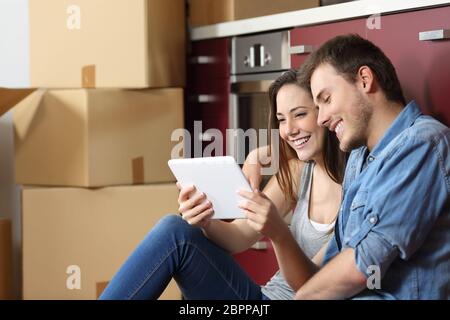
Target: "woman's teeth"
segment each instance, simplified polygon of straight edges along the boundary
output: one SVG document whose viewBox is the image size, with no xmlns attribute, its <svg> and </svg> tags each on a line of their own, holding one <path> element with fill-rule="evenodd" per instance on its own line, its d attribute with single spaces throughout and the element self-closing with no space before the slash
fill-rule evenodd
<svg viewBox="0 0 450 320">
<path fill-rule="evenodd" d="M 306 137 L 299 139 L 293 141 L 294 145 L 297 147 L 301 146 L 308 142 L 311 136 L 307 136 L 309 137 Z"/>
</svg>

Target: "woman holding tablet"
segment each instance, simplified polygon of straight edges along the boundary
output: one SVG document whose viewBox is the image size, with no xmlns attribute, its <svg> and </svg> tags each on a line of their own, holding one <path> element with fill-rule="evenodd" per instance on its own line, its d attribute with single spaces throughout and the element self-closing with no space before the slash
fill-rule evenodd
<svg viewBox="0 0 450 320">
<path fill-rule="evenodd" d="M 240 195 L 246 199 L 240 205 L 247 218 L 228 222 L 210 219 L 214 209 L 203 193 L 196 194 L 194 186 L 181 188 L 179 196 L 179 215 L 169 215 L 163 218 L 149 233 L 125 263 L 102 294 L 100 299 L 157 299 L 173 277 L 176 281 L 186 299 L 293 299 L 296 292 L 319 267 L 327 243 L 333 232 L 334 224 L 340 204 L 346 155 L 341 152 L 335 135 L 317 125 L 318 111 L 308 90 L 297 82 L 296 71 L 290 69 L 272 83 L 269 92 L 271 106 L 270 119 L 270 129 L 279 129 L 280 134 L 279 155 L 273 152 L 272 156 L 279 156 L 279 170 L 270 180 L 262 192 L 258 190 L 256 181 L 260 181 L 258 154 L 267 150 L 254 150 L 247 158 L 243 171 L 252 184 L 253 192 L 241 191 Z M 235 261 L 231 254 L 246 250 L 265 235 L 272 241 L 280 269 L 265 286 L 256 285 Z M 290 227 L 284 219 L 293 211 Z"/>
</svg>

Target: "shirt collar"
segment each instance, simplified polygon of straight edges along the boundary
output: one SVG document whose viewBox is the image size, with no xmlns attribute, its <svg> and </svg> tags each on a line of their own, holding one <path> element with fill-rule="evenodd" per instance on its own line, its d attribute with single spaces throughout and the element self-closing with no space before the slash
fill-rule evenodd
<svg viewBox="0 0 450 320">
<path fill-rule="evenodd" d="M 410 127 L 422 113 L 421 112 L 419 107 L 414 100 L 409 102 L 402 111 L 396 118 L 383 137 L 375 146 L 371 153 L 369 154 L 368 159 L 369 162 L 373 161 L 382 150 L 397 136 L 406 129 Z"/>
</svg>

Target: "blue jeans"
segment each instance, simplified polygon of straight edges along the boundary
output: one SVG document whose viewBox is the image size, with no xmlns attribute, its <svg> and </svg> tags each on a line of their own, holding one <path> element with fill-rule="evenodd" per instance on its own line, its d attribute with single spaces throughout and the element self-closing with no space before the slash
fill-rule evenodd
<svg viewBox="0 0 450 320">
<path fill-rule="evenodd" d="M 173 277 L 176 281 L 185 299 L 229 299 L 256 300 L 267 299 L 261 292 L 261 287 L 254 283 L 229 253 L 205 237 L 201 229 L 190 225 L 177 215 L 168 215 L 162 219 L 148 234 L 113 278 L 100 297 L 100 299 L 139 299 L 157 299 Z"/>
</svg>

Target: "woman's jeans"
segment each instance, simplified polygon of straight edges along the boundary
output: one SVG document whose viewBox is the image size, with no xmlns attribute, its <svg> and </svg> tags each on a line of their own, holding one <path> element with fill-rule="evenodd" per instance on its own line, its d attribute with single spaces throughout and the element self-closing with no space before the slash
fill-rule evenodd
<svg viewBox="0 0 450 320">
<path fill-rule="evenodd" d="M 261 288 L 251 280 L 230 254 L 205 237 L 201 229 L 190 225 L 179 216 L 175 215 L 168 215 L 162 219 L 148 234 L 114 277 L 100 297 L 100 299 L 157 299 L 162 293 L 173 277 L 176 281 L 185 299 L 233 299 L 254 300 L 267 299 L 261 292 Z"/>
</svg>

